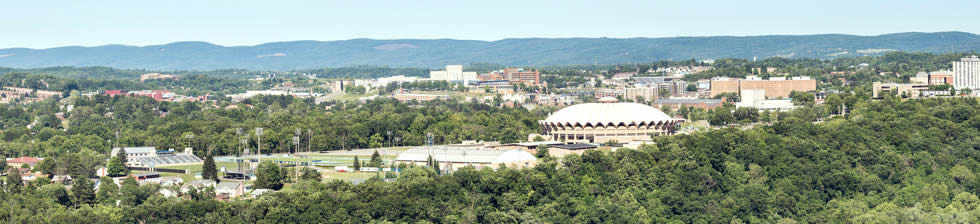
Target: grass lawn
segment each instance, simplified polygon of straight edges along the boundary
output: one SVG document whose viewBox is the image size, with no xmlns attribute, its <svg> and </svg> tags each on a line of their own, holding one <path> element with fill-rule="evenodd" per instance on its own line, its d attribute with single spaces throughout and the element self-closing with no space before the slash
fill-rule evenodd
<svg viewBox="0 0 980 224">
<path fill-rule="evenodd" d="M 352 166 L 355 155 L 320 155 L 314 154 L 312 155 L 307 155 L 303 158 L 295 156 L 285 157 L 273 157 L 261 158 L 261 161 L 279 161 L 308 162 L 316 160 L 321 161 L 314 164 L 323 169 L 331 170 L 336 166 Z M 377 173 L 369 172 L 356 172 L 352 173 L 328 171 L 326 172 L 321 172 L 324 181 L 338 180 L 351 181 L 362 181 L 378 175 Z M 202 168 L 203 164 L 196 164 L 192 165 L 158 166 L 158 168 L 190 170 L 188 174 L 160 172 L 161 176 L 177 176 L 183 178 L 185 183 L 196 180 L 195 174 L 202 172 Z M 220 171 L 222 167 L 229 169 L 238 169 L 238 163 L 216 159 L 215 163 L 220 175 L 224 175 Z M 385 162 L 389 162 L 395 159 L 396 155 L 386 155 L 381 157 Z M 366 162 L 370 160 L 370 156 L 357 156 L 359 161 Z M 389 151 L 407 150 L 410 147 L 389 149 Z M 147 171 L 133 171 L 133 173 L 142 173 Z M 255 180 L 245 181 L 249 183 Z"/>
<path fill-rule="evenodd" d="M 367 172 L 324 172 L 322 173 L 324 181 L 340 180 L 347 181 L 353 181 L 358 180 L 363 181 L 379 175 L 380 174 L 383 178 L 383 173 Z"/>
<path fill-rule="evenodd" d="M 347 101 L 356 101 L 360 99 L 361 97 L 365 97 L 374 95 L 376 94 L 345 94 L 338 96 L 330 99 L 330 100 Z"/>
</svg>

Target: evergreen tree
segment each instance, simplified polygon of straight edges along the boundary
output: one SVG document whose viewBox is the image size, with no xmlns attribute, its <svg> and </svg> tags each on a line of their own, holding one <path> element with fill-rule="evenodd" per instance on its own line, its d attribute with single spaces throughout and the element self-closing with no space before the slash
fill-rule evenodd
<svg viewBox="0 0 980 224">
<path fill-rule="evenodd" d="M 218 176 L 215 163 L 213 158 L 211 154 L 209 153 L 206 157 L 203 164 L 202 177 L 204 179 L 208 179 L 213 180 L 218 183 Z"/>
<path fill-rule="evenodd" d="M 94 182 L 90 180 L 86 177 L 77 177 L 72 185 L 72 196 L 75 205 L 90 204 L 95 203 L 96 199 L 96 194 L 94 188 Z"/>
<path fill-rule="evenodd" d="M 99 188 L 96 194 L 96 199 L 99 203 L 109 205 L 115 205 L 115 201 L 117 200 L 119 192 L 119 186 L 114 183 L 113 179 L 106 177 L 101 177 L 100 181 Z"/>
<path fill-rule="evenodd" d="M 353 163 L 353 167 L 355 171 L 360 171 L 361 165 L 357 156 L 355 156 L 354 159 Z"/>
<path fill-rule="evenodd" d="M 368 166 L 373 167 L 380 167 L 383 162 L 380 155 L 376 149 L 372 154 L 370 162 Z"/>
<path fill-rule="evenodd" d="M 278 190 L 282 188 L 284 181 L 284 175 L 279 167 L 275 164 L 271 162 L 266 161 L 261 163 L 259 165 L 255 183 L 254 183 L 256 188 L 260 188 Z"/>
<path fill-rule="evenodd" d="M 441 170 L 440 165 L 438 160 L 433 159 L 433 167 L 436 173 L 437 174 L 441 174 Z"/>
</svg>

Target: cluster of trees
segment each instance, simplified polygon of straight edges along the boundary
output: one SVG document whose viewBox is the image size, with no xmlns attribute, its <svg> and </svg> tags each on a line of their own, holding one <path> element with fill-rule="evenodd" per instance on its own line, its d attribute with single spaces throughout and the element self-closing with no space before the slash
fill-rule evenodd
<svg viewBox="0 0 980 224">
<path fill-rule="evenodd" d="M 587 223 L 591 222 L 640 223 L 892 223 L 913 222 L 938 223 L 975 223 L 980 221 L 980 182 L 976 175 L 980 168 L 980 103 L 974 98 L 957 98 L 905 100 L 890 98 L 880 101 L 860 101 L 849 114 L 818 123 L 808 122 L 809 116 L 801 113 L 781 115 L 774 124 L 745 130 L 730 128 L 685 135 L 656 137 L 654 145 L 645 145 L 638 150 L 624 149 L 609 152 L 593 150 L 559 159 L 544 156 L 535 168 L 525 169 L 496 168 L 464 168 L 443 176 L 427 166 L 406 168 L 393 183 L 376 179 L 355 185 L 345 182 L 300 181 L 287 189 L 255 199 L 219 202 L 200 197 L 185 199 L 166 198 L 154 193 L 152 185 L 141 187 L 128 180 L 118 189 L 106 186 L 97 191 L 93 201 L 88 187 L 74 187 L 68 192 L 59 184 L 40 183 L 14 187 L 8 183 L 0 194 L 0 220 L 7 222 L 65 222 L 83 220 L 102 223 L 165 222 L 227 222 L 262 223 L 297 222 L 324 223 L 379 221 L 422 223 Z M 280 167 L 267 163 L 260 166 L 261 173 L 283 172 Z M 259 180 L 256 185 L 275 187 L 275 180 Z"/>
<path fill-rule="evenodd" d="M 213 151 L 215 156 L 233 154 L 242 151 L 238 139 L 248 138 L 248 148 L 255 150 L 260 145 L 254 131 L 256 127 L 264 128 L 261 145 L 264 153 L 335 150 L 400 145 L 421 145 L 427 133 L 435 135 L 436 144 L 453 143 L 469 140 L 516 142 L 539 130 L 536 122 L 548 114 L 548 107 L 531 111 L 521 107 L 503 108 L 472 102 L 445 101 L 423 102 L 401 102 L 387 97 L 365 103 L 337 103 L 331 106 L 317 105 L 310 99 L 301 99 L 288 96 L 260 96 L 244 101 L 235 109 L 224 109 L 228 104 L 211 105 L 195 102 L 159 102 L 147 97 L 118 96 L 114 97 L 101 96 L 91 97 L 71 97 L 63 104 L 51 99 L 25 106 L 0 105 L 0 121 L 7 129 L 0 134 L 0 154 L 10 157 L 19 156 L 59 157 L 74 155 L 79 158 L 90 158 L 94 161 L 104 160 L 111 146 L 153 146 L 163 149 L 192 147 L 202 158 L 207 151 Z M 292 142 L 299 129 L 299 145 Z M 55 113 L 64 113 L 65 121 L 59 120 Z M 65 104 L 74 105 L 74 110 L 67 111 Z M 64 167 L 74 167 L 65 163 Z"/>
</svg>

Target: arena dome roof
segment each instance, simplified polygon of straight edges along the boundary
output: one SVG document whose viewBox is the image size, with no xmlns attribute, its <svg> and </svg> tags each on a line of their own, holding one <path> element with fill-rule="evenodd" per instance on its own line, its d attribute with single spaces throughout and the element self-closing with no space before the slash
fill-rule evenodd
<svg viewBox="0 0 980 224">
<path fill-rule="evenodd" d="M 544 120 L 544 123 L 551 124 L 559 124 L 571 126 L 577 123 L 583 125 L 589 124 L 596 125 L 601 124 L 606 125 L 610 124 L 617 125 L 621 123 L 626 124 L 634 123 L 638 124 L 643 123 L 647 124 L 652 123 L 666 122 L 674 120 L 670 116 L 655 108 L 644 104 L 634 103 L 583 103 L 564 108 L 554 113 Z"/>
</svg>

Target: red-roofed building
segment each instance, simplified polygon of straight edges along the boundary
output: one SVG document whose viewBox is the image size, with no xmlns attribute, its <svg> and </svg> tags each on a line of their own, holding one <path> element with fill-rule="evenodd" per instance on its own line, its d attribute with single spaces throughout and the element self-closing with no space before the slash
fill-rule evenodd
<svg viewBox="0 0 980 224">
<path fill-rule="evenodd" d="M 124 95 L 128 92 L 127 91 L 119 90 L 106 90 L 105 89 L 104 94 L 109 96 Z"/>
<path fill-rule="evenodd" d="M 27 164 L 28 166 L 32 168 L 39 162 L 44 159 L 39 158 L 29 157 L 17 157 L 19 158 L 14 158 L 8 159 L 6 160 L 8 165 L 7 166 L 20 168 L 23 164 Z"/>
</svg>

